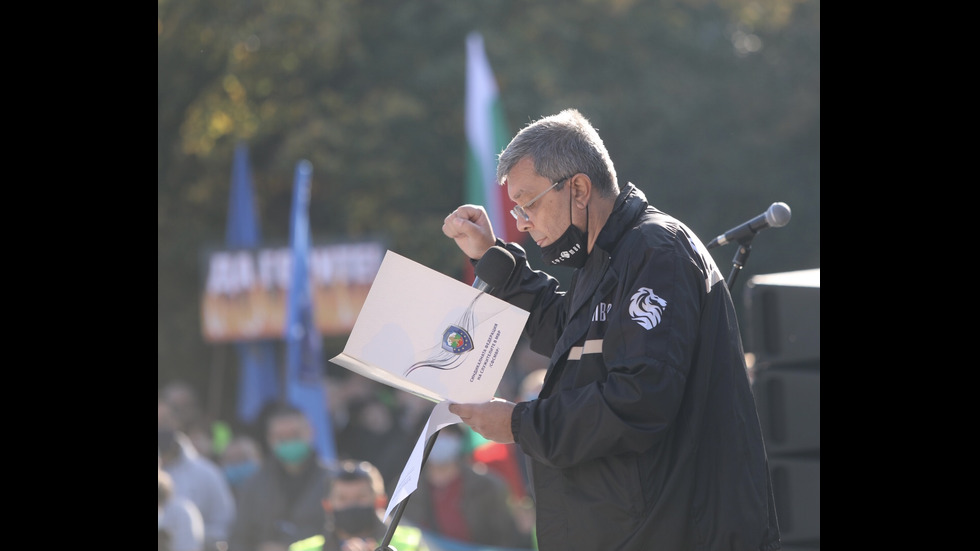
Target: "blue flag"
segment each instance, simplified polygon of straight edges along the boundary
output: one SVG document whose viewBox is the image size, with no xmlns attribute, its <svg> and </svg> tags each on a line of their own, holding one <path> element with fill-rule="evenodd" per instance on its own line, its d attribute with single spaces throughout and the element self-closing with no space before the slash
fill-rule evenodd
<svg viewBox="0 0 980 551">
<path fill-rule="evenodd" d="M 238 418 L 245 423 L 251 423 L 256 420 L 265 402 L 278 399 L 278 381 L 275 342 L 267 341 L 239 342 L 235 346 L 239 360 L 239 366 L 237 412 Z M 246 143 L 239 143 L 236 147 L 232 166 L 231 185 L 226 235 L 226 245 L 230 248 L 258 248 L 260 244 L 260 228 L 254 205 L 251 174 Z"/>
<path fill-rule="evenodd" d="M 309 255 L 311 247 L 309 220 L 312 166 L 308 160 L 301 160 L 296 166 L 290 227 L 291 271 L 284 333 L 287 349 L 286 359 L 287 367 L 286 381 L 287 400 L 305 412 L 314 429 L 315 447 L 320 457 L 330 463 L 337 459 L 332 423 L 330 418 L 322 371 L 322 339 L 313 317 Z"/>
<path fill-rule="evenodd" d="M 252 180 L 247 147 L 246 143 L 239 143 L 236 147 L 234 154 L 231 177 L 231 188 L 226 233 L 226 245 L 231 248 L 241 248 L 258 247 L 260 243 L 260 227 L 255 212 L 252 185 Z"/>
</svg>

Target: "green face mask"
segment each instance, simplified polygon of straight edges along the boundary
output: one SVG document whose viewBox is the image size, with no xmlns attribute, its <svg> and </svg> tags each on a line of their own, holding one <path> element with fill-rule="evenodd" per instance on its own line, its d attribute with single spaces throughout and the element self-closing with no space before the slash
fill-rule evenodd
<svg viewBox="0 0 980 551">
<path fill-rule="evenodd" d="M 311 450 L 310 445 L 306 442 L 302 440 L 292 440 L 278 443 L 274 449 L 274 453 L 283 463 L 290 464 L 297 464 L 302 462 L 307 456 Z"/>
</svg>

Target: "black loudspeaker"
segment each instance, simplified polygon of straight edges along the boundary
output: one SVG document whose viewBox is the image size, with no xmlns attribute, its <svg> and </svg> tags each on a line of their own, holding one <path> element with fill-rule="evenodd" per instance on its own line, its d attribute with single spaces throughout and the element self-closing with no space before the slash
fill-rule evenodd
<svg viewBox="0 0 980 551">
<path fill-rule="evenodd" d="M 754 358 L 746 358 L 751 368 L 752 386 L 768 456 L 776 510 L 784 551 L 808 551 L 819 548 L 820 502 L 820 381 L 819 377 L 820 333 L 819 269 L 753 276 L 747 283 L 744 296 L 748 320 L 746 349 Z"/>
<path fill-rule="evenodd" d="M 820 504 L 820 470 L 819 459 L 799 458 L 769 458 L 775 504 L 782 543 L 819 548 Z"/>
<path fill-rule="evenodd" d="M 755 399 L 768 455 L 797 454 L 819 454 L 820 440 L 820 392 L 819 369 L 774 369 L 770 368 L 760 370 L 755 373 L 752 388 Z"/>
<path fill-rule="evenodd" d="M 778 363 L 783 365 L 812 362 L 819 359 L 820 345 L 820 300 L 819 269 L 758 275 L 747 280 L 744 298 L 748 316 L 747 330 L 748 342 L 747 351 L 754 353 L 756 366 L 763 367 L 772 363 Z"/>
</svg>

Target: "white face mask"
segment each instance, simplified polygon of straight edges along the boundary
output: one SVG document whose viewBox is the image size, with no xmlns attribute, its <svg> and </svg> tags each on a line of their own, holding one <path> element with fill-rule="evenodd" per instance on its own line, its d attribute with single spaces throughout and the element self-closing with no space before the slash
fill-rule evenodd
<svg viewBox="0 0 980 551">
<path fill-rule="evenodd" d="M 452 433 L 439 433 L 432 447 L 428 456 L 427 461 L 438 463 L 445 463 L 453 461 L 459 456 L 462 444 L 461 438 L 457 435 Z"/>
</svg>

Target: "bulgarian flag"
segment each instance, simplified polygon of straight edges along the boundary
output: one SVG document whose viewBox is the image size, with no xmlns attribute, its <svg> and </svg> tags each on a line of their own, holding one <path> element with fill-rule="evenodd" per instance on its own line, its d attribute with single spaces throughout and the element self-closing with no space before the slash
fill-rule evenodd
<svg viewBox="0 0 980 551">
<path fill-rule="evenodd" d="M 497 85 L 486 54 L 482 34 L 473 31 L 467 37 L 465 124 L 467 142 L 466 183 L 464 201 L 471 204 L 482 205 L 486 210 L 496 235 L 505 242 L 521 242 L 526 235 L 516 229 L 516 222 L 508 212 L 512 206 L 505 186 L 498 185 L 496 178 L 497 157 L 511 140 L 505 123 Z M 474 278 L 471 263 L 466 262 L 466 275 L 469 282 Z"/>
</svg>

